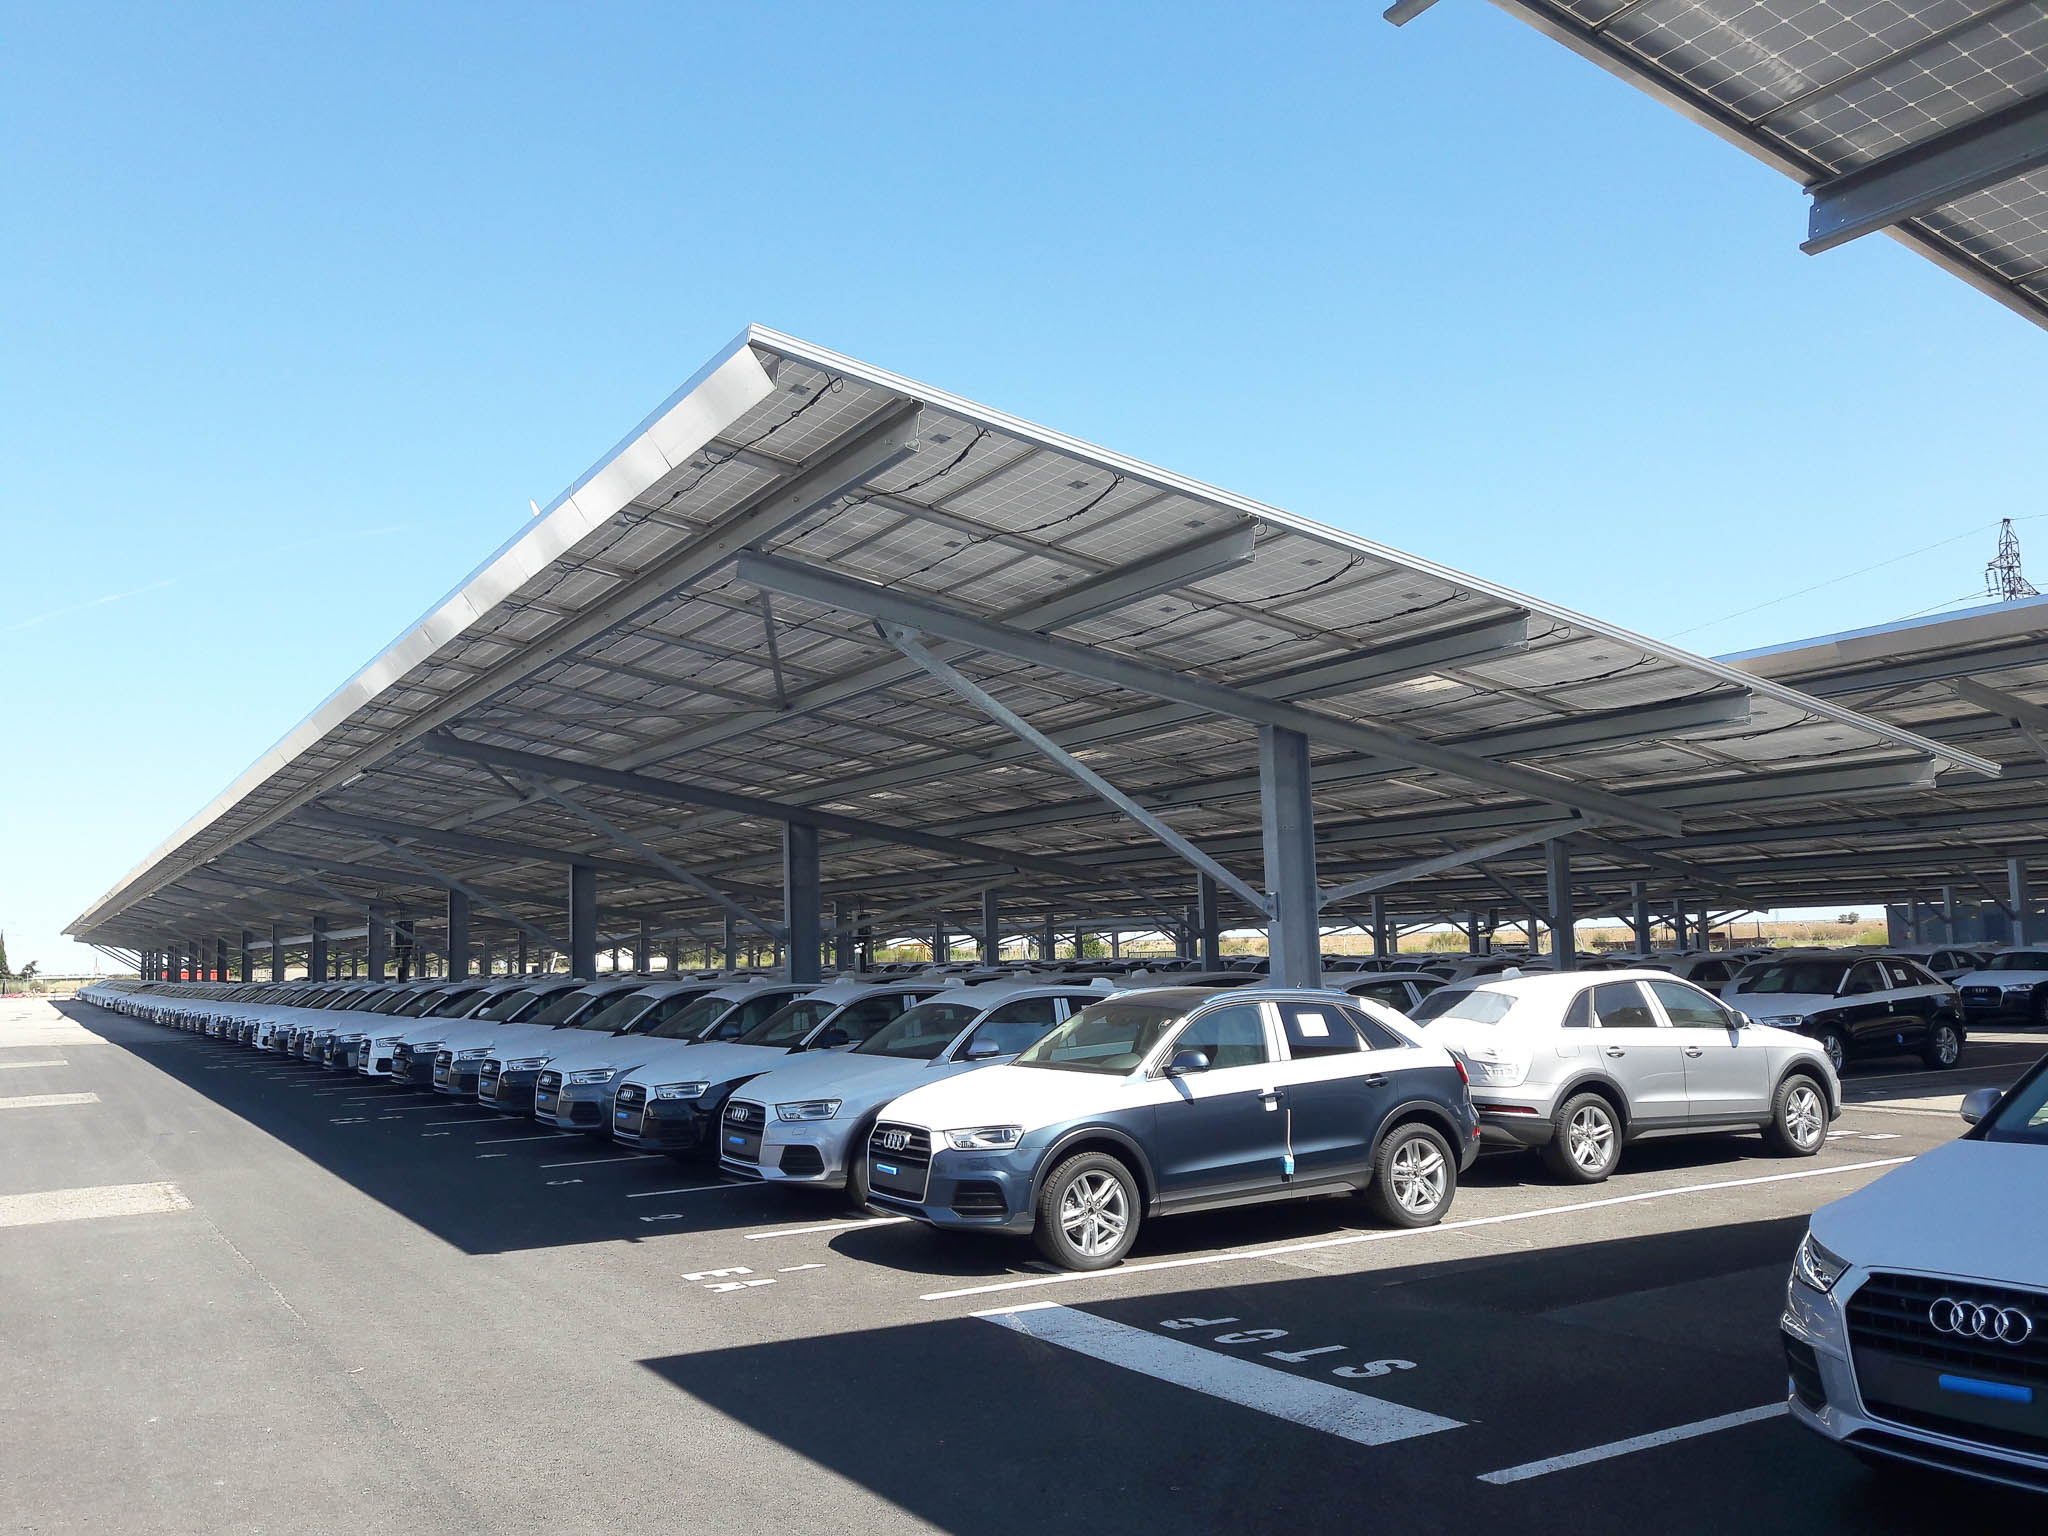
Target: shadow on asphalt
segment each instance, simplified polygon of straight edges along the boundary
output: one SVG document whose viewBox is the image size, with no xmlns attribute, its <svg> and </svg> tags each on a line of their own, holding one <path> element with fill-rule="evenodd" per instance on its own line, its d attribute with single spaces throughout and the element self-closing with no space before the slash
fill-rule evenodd
<svg viewBox="0 0 2048 1536">
<path fill-rule="evenodd" d="M 973 1535 L 1076 1528 L 1138 1536 L 1255 1531 L 1515 1529 L 1522 1533 L 1804 1531 L 1878 1533 L 2033 1528 L 2039 1502 L 1959 1481 L 1879 1474 L 1780 1418 L 1501 1487 L 1478 1475 L 1780 1400 L 1785 1386 L 1775 1326 L 1787 1261 L 1804 1224 L 1793 1217 L 1326 1276 L 1218 1284 L 1109 1300 L 1088 1283 L 994 1294 L 948 1305 L 1075 1308 L 1180 1345 L 1445 1416 L 1459 1426 L 1388 1445 L 1362 1445 L 968 1317 L 703 1351 L 642 1362 L 675 1388 L 939 1529 Z M 1339 1381 L 1333 1362 L 1388 1365 L 1377 1379 Z M 1301 1353 L 1277 1363 L 1266 1350 Z"/>
</svg>

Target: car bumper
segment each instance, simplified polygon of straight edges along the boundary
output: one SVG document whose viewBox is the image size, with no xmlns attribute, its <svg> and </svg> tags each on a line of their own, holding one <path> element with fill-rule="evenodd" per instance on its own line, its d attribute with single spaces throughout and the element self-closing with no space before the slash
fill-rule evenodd
<svg viewBox="0 0 2048 1536">
<path fill-rule="evenodd" d="M 1525 1149 L 1546 1147 L 1554 1138 L 1555 1130 L 1552 1105 L 1502 1091 L 1489 1100 L 1474 1092 L 1472 1097 L 1479 1124 L 1478 1144 L 1489 1149 Z"/>
<path fill-rule="evenodd" d="M 1824 1295 L 1790 1279 L 1780 1325 L 1787 1366 L 1789 1415 L 1800 1426 L 1852 1450 L 2038 1492 L 2048 1492 L 2048 1455 L 1995 1443 L 1969 1434 L 1903 1422 L 1889 1410 L 1875 1410 L 1865 1401 L 1852 1354 L 1840 1296 L 1843 1287 Z"/>
<path fill-rule="evenodd" d="M 715 1111 L 698 1108 L 698 1101 L 650 1099 L 642 1106 L 615 1105 L 610 1130 L 615 1141 L 644 1150 L 681 1153 L 694 1152 L 710 1144 L 719 1122 Z"/>
<path fill-rule="evenodd" d="M 846 1145 L 850 1128 L 839 1122 L 784 1122 L 776 1120 L 757 1138 L 746 1138 L 750 1144 L 739 1148 L 728 1144 L 730 1137 L 721 1138 L 721 1167 L 725 1172 L 766 1182 L 799 1184 L 828 1188 L 843 1188 L 847 1182 Z"/>
<path fill-rule="evenodd" d="M 604 1134 L 612 1118 L 612 1088 L 611 1084 L 552 1087 L 537 1082 L 532 1111 L 535 1119 L 554 1128 Z"/>
<path fill-rule="evenodd" d="M 536 1085 L 539 1077 L 539 1069 L 512 1071 L 501 1071 L 494 1079 L 486 1080 L 480 1075 L 473 1079 L 477 1101 L 486 1106 L 506 1113 L 531 1114 L 534 1109 Z"/>
<path fill-rule="evenodd" d="M 1044 1149 L 1034 1147 L 1002 1152 L 939 1150 L 932 1155 L 921 1194 L 913 1177 L 904 1177 L 905 1163 L 889 1163 L 881 1152 L 871 1154 L 869 1164 L 869 1201 L 875 1208 L 899 1212 L 937 1227 L 1028 1235 L 1036 1225 L 1033 1204 L 1036 1170 Z"/>
</svg>

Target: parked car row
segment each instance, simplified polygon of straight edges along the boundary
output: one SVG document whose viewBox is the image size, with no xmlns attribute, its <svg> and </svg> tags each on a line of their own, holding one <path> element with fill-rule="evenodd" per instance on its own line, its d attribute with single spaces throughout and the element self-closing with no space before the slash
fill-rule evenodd
<svg viewBox="0 0 2048 1536">
<path fill-rule="evenodd" d="M 80 996 L 134 1017 L 416 1091 L 431 1091 L 648 1150 L 713 1160 L 734 1176 L 847 1191 L 855 1202 L 909 1215 L 937 1228 L 1028 1234 L 1055 1264 L 1088 1270 L 1118 1263 L 1149 1216 L 1313 1195 L 1358 1194 L 1382 1221 L 1412 1227 L 1441 1221 L 1479 1147 L 1480 1127 L 1460 1060 L 1391 1008 L 1341 991 L 1262 988 L 1253 976 L 1186 973 L 1162 987 L 1145 978 L 927 969 L 798 983 L 763 975 L 621 976 L 588 983 L 558 976 L 273 986 L 101 983 Z"/>
</svg>

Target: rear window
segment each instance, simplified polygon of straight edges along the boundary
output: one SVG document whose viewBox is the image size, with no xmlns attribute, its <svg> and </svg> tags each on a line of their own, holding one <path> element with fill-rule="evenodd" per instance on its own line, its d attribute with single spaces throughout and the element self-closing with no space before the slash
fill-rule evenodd
<svg viewBox="0 0 2048 1536">
<path fill-rule="evenodd" d="M 1416 1023 L 1429 1023 L 1441 1019 L 1488 1024 L 1497 1024 L 1509 1014 L 1518 1000 L 1511 994 L 1487 988 L 1457 989 L 1445 988 L 1436 991 L 1419 1003 L 1408 1016 Z"/>
<path fill-rule="evenodd" d="M 1803 961 L 1766 965 L 1744 980 L 1743 991 L 1753 994 L 1809 994 L 1833 996 L 1839 991 L 1848 968 L 1844 962 Z"/>
<path fill-rule="evenodd" d="M 1982 968 L 1989 971 L 2012 970 L 2039 971 L 2048 969 L 2048 952 L 2030 951 L 2015 951 L 1993 955 Z"/>
</svg>

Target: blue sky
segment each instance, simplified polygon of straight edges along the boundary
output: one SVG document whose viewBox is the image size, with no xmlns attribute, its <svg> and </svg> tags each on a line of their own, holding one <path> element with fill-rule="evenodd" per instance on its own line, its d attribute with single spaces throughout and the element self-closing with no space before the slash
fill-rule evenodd
<svg viewBox="0 0 2048 1536">
<path fill-rule="evenodd" d="M 0 919 L 16 961 L 90 962 L 59 930 L 728 339 L 756 320 L 1182 471 L 1712 653 L 1894 619 L 1971 593 L 2004 514 L 2048 557 L 2037 448 L 2047 337 L 1886 239 L 1803 257 L 1804 202 L 1794 185 L 1477 0 L 1448 0 L 1400 32 L 1365 5 L 516 7 L 16 8 L 1 26 L 13 69 L 0 109 L 0 529 L 9 577 L 0 601 Z M 125 749 L 94 740 L 98 725 L 140 726 Z"/>
</svg>

